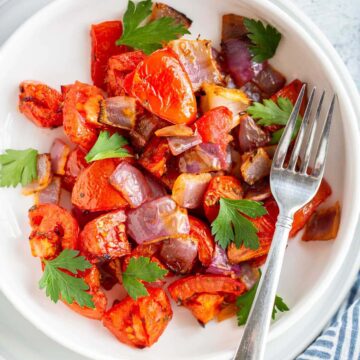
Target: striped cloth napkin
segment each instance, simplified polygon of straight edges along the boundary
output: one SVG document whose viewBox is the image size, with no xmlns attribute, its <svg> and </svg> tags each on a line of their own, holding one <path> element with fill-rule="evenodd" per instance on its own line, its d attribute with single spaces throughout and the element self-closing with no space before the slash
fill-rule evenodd
<svg viewBox="0 0 360 360">
<path fill-rule="evenodd" d="M 321 360 L 325 359 L 334 360 L 360 360 L 360 323 L 359 319 L 360 309 L 360 273 L 359 273 L 356 281 L 346 299 L 336 314 L 330 322 L 330 324 L 314 342 L 309 347 L 305 352 L 296 358 L 296 360 Z"/>
</svg>

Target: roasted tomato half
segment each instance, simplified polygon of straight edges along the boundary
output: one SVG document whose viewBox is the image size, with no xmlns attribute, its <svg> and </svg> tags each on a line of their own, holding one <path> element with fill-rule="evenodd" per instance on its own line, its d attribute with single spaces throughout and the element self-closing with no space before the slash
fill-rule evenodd
<svg viewBox="0 0 360 360">
<path fill-rule="evenodd" d="M 295 213 L 294 218 L 292 229 L 290 233 L 290 237 L 294 236 L 304 227 L 318 207 L 322 203 L 331 195 L 332 191 L 330 186 L 325 179 L 323 179 L 320 186 L 318 191 L 312 200 L 302 208 Z"/>
<path fill-rule="evenodd" d="M 101 216 L 93 220 L 86 224 L 80 235 L 79 242 L 79 247 L 82 253 L 84 253 L 93 263 L 120 257 L 129 254 L 131 250 L 127 237 L 125 229 L 125 224 L 126 216 L 124 210 L 118 210 Z"/>
<path fill-rule="evenodd" d="M 214 221 L 218 214 L 219 210 L 219 201 L 221 197 L 235 200 L 242 199 L 243 195 L 243 190 L 241 184 L 239 180 L 232 176 L 215 176 L 210 182 L 204 196 L 204 211 L 207 218 L 210 222 Z"/>
<path fill-rule="evenodd" d="M 193 216 L 189 216 L 190 227 L 190 231 L 189 235 L 198 242 L 198 257 L 203 266 L 209 266 L 212 260 L 214 254 L 215 248 L 215 244 L 214 239 L 208 226 L 203 222 Z"/>
<path fill-rule="evenodd" d="M 275 230 L 275 226 L 279 210 L 277 205 L 274 199 L 270 198 L 264 202 L 268 214 L 255 219 L 249 218 L 250 221 L 257 227 L 258 231 L 257 233 L 259 240 L 260 245 L 258 249 L 254 250 L 242 246 L 238 249 L 233 242 L 228 248 L 227 253 L 230 263 L 238 263 L 255 259 L 259 258 L 268 254 L 271 244 L 273 236 Z"/>
<path fill-rule="evenodd" d="M 32 255 L 43 258 L 49 258 L 57 255 L 62 249 L 67 248 L 74 249 L 77 247 L 77 243 L 79 232 L 78 224 L 71 214 L 59 206 L 54 204 L 42 204 L 33 206 L 29 211 L 29 219 L 32 230 L 29 238 Z"/>
<path fill-rule="evenodd" d="M 125 94 L 124 82 L 126 75 L 135 70 L 136 66 L 146 58 L 145 54 L 141 51 L 135 51 L 131 52 L 128 52 L 113 56 L 109 59 L 108 64 L 107 76 L 106 79 L 107 91 L 110 96 L 119 96 Z"/>
<path fill-rule="evenodd" d="M 72 203 L 79 208 L 83 210 L 96 211 L 106 211 L 120 208 L 124 208 L 128 205 L 125 199 L 121 195 L 121 194 L 112 187 L 109 182 L 109 178 L 116 168 L 120 161 L 116 159 L 105 159 L 103 160 L 95 161 L 79 175 L 72 192 Z"/>
<path fill-rule="evenodd" d="M 103 318 L 104 326 L 108 328 L 117 338 L 121 342 L 139 348 L 149 347 L 156 342 L 164 331 L 172 317 L 172 311 L 169 300 L 164 290 L 157 288 L 147 288 L 149 295 L 145 297 L 142 297 L 135 301 L 128 296 L 123 300 L 115 305 L 106 312 Z"/>
<path fill-rule="evenodd" d="M 85 168 L 89 166 L 85 159 L 86 152 L 79 147 L 78 147 L 73 150 L 70 153 L 65 166 L 65 173 L 62 179 L 62 186 L 67 190 L 71 192 L 73 188 L 78 176 Z"/>
<path fill-rule="evenodd" d="M 97 126 L 101 126 L 97 122 L 100 111 L 100 101 L 104 98 L 101 90 L 97 87 L 79 82 L 75 82 L 66 93 L 63 110 L 64 122 L 63 120 L 64 131 L 71 141 L 88 151 L 93 146 L 97 139 L 98 133 Z"/>
<path fill-rule="evenodd" d="M 195 124 L 202 138 L 203 142 L 208 143 L 222 144 L 225 145 L 230 141 L 229 133 L 231 129 L 233 114 L 227 107 L 221 106 L 216 108 L 212 109 L 204 114 L 201 118 L 197 120 Z"/>
<path fill-rule="evenodd" d="M 38 126 L 46 128 L 54 128 L 63 125 L 63 112 L 62 114 L 63 97 L 59 92 L 40 82 L 25 81 L 20 84 L 19 105 L 19 110 L 29 119 Z"/>
<path fill-rule="evenodd" d="M 138 65 L 132 78 L 131 94 L 138 99 L 141 105 L 156 115 L 174 124 L 189 123 L 195 120 L 197 112 L 196 98 L 195 98 L 189 78 L 179 61 L 177 57 L 172 50 L 166 48 L 157 51 L 153 53 Z"/>
<path fill-rule="evenodd" d="M 238 280 L 233 279 L 229 277 L 218 275 L 195 275 L 183 278 L 182 278 L 172 283 L 168 288 L 171 296 L 175 301 L 189 309 L 201 324 L 205 324 L 216 316 L 221 310 L 223 303 L 230 303 L 235 301 L 237 297 L 246 291 L 246 288 L 244 284 Z"/>
<path fill-rule="evenodd" d="M 271 100 L 276 101 L 280 97 L 286 98 L 290 100 L 294 106 L 303 85 L 303 84 L 304 83 L 297 79 L 296 79 L 291 82 L 291 83 L 287 85 L 277 92 L 271 97 Z M 300 111 L 301 115 L 305 115 L 304 114 L 306 107 L 306 101 L 303 101 L 302 104 Z"/>
<path fill-rule="evenodd" d="M 78 276 L 83 278 L 85 282 L 90 286 L 88 292 L 92 297 L 92 301 L 94 302 L 95 308 L 82 307 L 74 301 L 71 305 L 64 301 L 66 305 L 74 311 L 85 317 L 96 320 L 101 320 L 105 312 L 107 304 L 107 299 L 105 294 L 100 289 L 100 274 L 98 269 L 94 266 Z"/>
<path fill-rule="evenodd" d="M 91 44 L 92 48 L 91 61 L 91 76 L 95 85 L 105 90 L 105 78 L 108 65 L 108 61 L 111 56 L 123 53 L 129 49 L 125 46 L 117 46 L 115 42 L 122 36 L 122 25 L 121 21 L 107 21 L 102 23 L 91 25 Z"/>
</svg>

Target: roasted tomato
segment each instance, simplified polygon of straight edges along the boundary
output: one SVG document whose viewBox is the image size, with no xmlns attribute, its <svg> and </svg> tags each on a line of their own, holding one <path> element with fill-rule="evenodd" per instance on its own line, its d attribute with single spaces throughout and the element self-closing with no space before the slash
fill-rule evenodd
<svg viewBox="0 0 360 360">
<path fill-rule="evenodd" d="M 107 304 L 107 299 L 105 294 L 100 289 L 100 274 L 98 269 L 94 266 L 88 270 L 84 273 L 80 275 L 89 286 L 88 293 L 92 295 L 92 299 L 96 308 L 81 307 L 78 303 L 74 302 L 71 304 L 64 302 L 66 305 L 74 311 L 85 317 L 96 320 L 101 320 L 105 312 Z"/>
<path fill-rule="evenodd" d="M 233 279 L 229 277 L 220 275 L 193 275 L 191 276 L 185 277 L 178 280 L 169 285 L 168 289 L 172 298 L 178 303 L 182 303 L 197 294 L 205 293 L 210 294 L 217 294 L 225 296 L 225 301 L 234 300 L 238 296 L 245 292 L 246 288 L 244 284 L 238 280 Z"/>
<path fill-rule="evenodd" d="M 193 239 L 197 241 L 198 245 L 198 257 L 200 261 L 205 267 L 210 265 L 213 257 L 215 248 L 215 244 L 214 239 L 208 226 L 204 223 L 198 219 L 192 216 L 189 216 L 190 228 L 190 235 Z"/>
<path fill-rule="evenodd" d="M 108 66 L 106 81 L 107 85 L 107 91 L 110 96 L 118 96 L 126 94 L 124 87 L 124 82 L 126 75 L 135 70 L 136 66 L 146 58 L 145 54 L 141 51 L 134 51 L 132 52 L 128 52 L 118 55 L 113 56 L 109 59 Z"/>
<path fill-rule="evenodd" d="M 290 233 L 290 238 L 296 235 L 298 231 L 302 229 L 306 224 L 309 220 L 312 215 L 316 210 L 321 203 L 322 203 L 331 195 L 332 191 L 330 186 L 325 179 L 323 179 L 318 191 L 312 200 L 302 208 L 295 213 L 294 218 L 292 229 Z"/>
<path fill-rule="evenodd" d="M 271 97 L 271 100 L 276 101 L 280 97 L 286 98 L 290 100 L 294 106 L 297 99 L 303 85 L 303 84 L 300 80 L 296 79 L 291 82 L 291 83 L 287 85 L 277 92 Z M 306 107 L 306 101 L 303 101 L 301 106 L 300 113 L 303 115 L 305 111 Z"/>
<path fill-rule="evenodd" d="M 235 200 L 243 198 L 243 190 L 241 184 L 239 180 L 232 176 L 215 176 L 210 182 L 204 196 L 204 208 L 205 214 L 210 223 L 211 222 L 214 221 L 218 214 L 219 210 L 219 201 L 221 197 Z"/>
<path fill-rule="evenodd" d="M 65 173 L 62 179 L 62 186 L 67 190 L 71 192 L 73 188 L 78 176 L 85 168 L 89 166 L 85 159 L 86 153 L 85 151 L 78 147 L 71 151 L 65 166 Z"/>
<path fill-rule="evenodd" d="M 44 258 L 49 258 L 58 254 L 62 249 L 66 248 L 75 249 L 77 246 L 77 241 L 79 233 L 79 228 L 77 222 L 69 212 L 57 205 L 53 204 L 43 204 L 33 206 L 29 211 L 29 218 L 32 231 L 29 238 L 32 255 Z"/>
<path fill-rule="evenodd" d="M 221 309 L 221 305 L 223 304 L 224 300 L 224 296 L 216 294 L 211 294 L 203 293 L 195 295 L 190 299 L 185 301 L 183 304 L 186 308 L 190 310 L 194 316 L 200 323 L 200 324 L 204 325 L 213 319 L 219 313 Z"/>
<path fill-rule="evenodd" d="M 20 84 L 19 105 L 19 110 L 29 119 L 39 127 L 50 128 L 54 128 L 63 125 L 63 116 L 62 112 L 63 98 L 59 92 L 40 82 L 25 81 Z"/>
<path fill-rule="evenodd" d="M 121 195 L 121 194 L 112 187 L 109 182 L 109 178 L 116 168 L 120 161 L 116 159 L 105 159 L 103 160 L 95 161 L 79 175 L 72 192 L 72 203 L 80 209 L 92 211 L 106 211 L 120 208 L 124 208 L 128 205 L 125 199 Z"/>
<path fill-rule="evenodd" d="M 156 51 L 137 66 L 134 74 L 131 88 L 131 92 L 139 101 L 143 107 L 162 118 L 174 124 L 181 123 L 189 123 L 195 120 L 197 112 L 196 98 L 195 98 L 189 78 L 179 61 L 177 57 L 172 50 L 167 48 Z"/>
<path fill-rule="evenodd" d="M 154 136 L 146 147 L 144 151 L 139 160 L 139 164 L 143 166 L 147 170 L 155 176 L 159 178 L 165 174 L 167 170 L 167 161 L 170 159 L 171 155 L 168 143 L 166 139 Z"/>
<path fill-rule="evenodd" d="M 197 120 L 195 124 L 202 138 L 203 142 L 208 143 L 206 142 L 227 145 L 230 139 L 229 134 L 231 128 L 233 116 L 232 112 L 226 107 L 221 106 L 216 108 L 212 109 L 204 114 L 201 118 Z"/>
<path fill-rule="evenodd" d="M 238 263 L 251 260 L 256 259 L 265 255 L 269 252 L 270 247 L 273 236 L 275 230 L 275 226 L 279 210 L 275 200 L 271 198 L 266 200 L 264 204 L 267 210 L 268 214 L 255 219 L 249 218 L 250 221 L 257 227 L 258 231 L 257 233 L 259 240 L 260 245 L 258 249 L 254 250 L 242 246 L 238 249 L 233 242 L 228 248 L 227 254 L 230 262 L 233 263 Z"/>
<path fill-rule="evenodd" d="M 79 242 L 79 247 L 82 253 L 84 253 L 90 261 L 94 263 L 105 260 L 108 260 L 130 254 L 131 248 L 127 238 L 125 227 L 126 214 L 122 209 L 117 211 L 102 215 L 86 224 L 80 235 Z"/>
<path fill-rule="evenodd" d="M 115 305 L 106 312 L 103 318 L 104 326 L 108 328 L 117 338 L 121 342 L 139 348 L 149 347 L 156 342 L 164 331 L 172 317 L 172 311 L 170 303 L 166 293 L 161 288 L 147 288 L 149 295 L 145 297 L 142 297 L 135 301 L 128 296 L 123 300 Z"/>
<path fill-rule="evenodd" d="M 95 85 L 101 88 L 105 89 L 105 78 L 108 65 L 108 61 L 111 56 L 123 53 L 129 49 L 125 46 L 117 46 L 115 42 L 122 36 L 122 25 L 121 21 L 107 21 L 102 23 L 91 25 L 91 41 L 92 45 L 91 64 L 91 76 Z"/>
<path fill-rule="evenodd" d="M 66 93 L 63 110 L 64 119 L 63 123 L 64 131 L 71 141 L 88 151 L 92 147 L 97 139 L 98 133 L 97 129 L 93 126 L 97 126 L 97 121 L 100 110 L 100 103 L 103 98 L 102 91 L 97 87 L 79 82 L 76 82 Z"/>
</svg>

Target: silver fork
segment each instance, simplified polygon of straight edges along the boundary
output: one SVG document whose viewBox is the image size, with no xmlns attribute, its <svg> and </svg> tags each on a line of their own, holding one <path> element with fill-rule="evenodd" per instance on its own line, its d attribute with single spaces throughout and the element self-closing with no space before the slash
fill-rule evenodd
<svg viewBox="0 0 360 360">
<path fill-rule="evenodd" d="M 233 359 L 238 360 L 262 360 L 264 356 L 266 340 L 270 324 L 273 306 L 288 238 L 293 221 L 294 213 L 312 199 L 319 188 L 323 175 L 328 145 L 331 122 L 335 104 L 335 95 L 333 96 L 324 125 L 315 157 L 315 163 L 312 171 L 308 167 L 314 145 L 315 132 L 318 125 L 325 93 L 322 93 L 313 121 L 309 120 L 315 93 L 315 87 L 311 92 L 304 116 L 288 165 L 285 165 L 285 159 L 290 145 L 293 132 L 307 85 L 303 85 L 300 93 L 275 153 L 270 174 L 270 184 L 273 195 L 279 206 L 279 214 L 276 225 L 276 229 L 266 263 L 249 316 L 241 342 Z M 296 167 L 300 153 L 303 154 L 301 161 L 300 170 Z"/>
</svg>

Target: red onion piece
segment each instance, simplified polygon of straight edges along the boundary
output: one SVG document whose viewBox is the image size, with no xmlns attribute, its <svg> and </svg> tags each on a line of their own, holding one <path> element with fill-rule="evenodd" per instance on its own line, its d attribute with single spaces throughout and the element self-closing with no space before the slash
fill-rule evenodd
<svg viewBox="0 0 360 360">
<path fill-rule="evenodd" d="M 148 174 L 143 174 L 149 188 L 148 200 L 153 200 L 157 198 L 162 197 L 167 195 L 167 192 L 164 186 L 157 180 L 152 176 Z"/>
<path fill-rule="evenodd" d="M 181 209 L 170 196 L 165 196 L 145 203 L 138 208 L 128 211 L 127 224 L 127 229 L 130 236 L 139 244 L 152 241 L 160 240 L 165 238 L 181 236 L 189 233 L 190 229 L 189 221 L 186 209 Z"/>
<path fill-rule="evenodd" d="M 239 133 L 238 131 L 239 148 L 242 153 L 246 152 L 251 151 L 268 143 L 270 139 L 269 135 L 260 127 L 256 123 L 251 117 L 247 115 L 243 115 L 240 120 Z"/>
<path fill-rule="evenodd" d="M 101 123 L 115 127 L 124 129 L 129 130 L 133 129 L 135 125 L 136 113 L 136 99 L 128 96 L 115 96 L 117 97 L 107 98 L 101 102 L 101 110 L 99 120 Z"/>
<path fill-rule="evenodd" d="M 253 62 L 248 46 L 248 42 L 237 39 L 230 39 L 222 42 L 222 51 L 224 59 L 224 64 L 238 88 L 239 87 L 252 80 L 254 76 L 260 72 L 263 66 L 262 64 L 258 64 Z"/>
<path fill-rule="evenodd" d="M 50 154 L 51 160 L 51 164 L 52 172 L 55 174 L 60 175 L 64 175 L 65 173 L 65 169 L 66 163 L 70 153 L 70 148 L 65 142 L 60 139 L 55 139 L 51 147 Z"/>
<path fill-rule="evenodd" d="M 192 40 L 180 39 L 169 42 L 169 46 L 177 55 L 189 77 L 194 91 L 198 91 L 204 82 L 210 83 L 223 84 L 223 76 L 218 69 L 215 61 L 212 55 L 212 48 L 211 41 L 205 40 Z"/>
<path fill-rule="evenodd" d="M 266 152 L 263 148 L 257 148 L 256 152 L 244 154 L 242 157 L 243 162 L 241 166 L 241 173 L 244 181 L 250 185 L 252 185 L 270 174 L 270 170 L 272 162 Z"/>
<path fill-rule="evenodd" d="M 161 249 L 159 255 L 160 260 L 171 270 L 176 273 L 180 273 L 182 274 L 189 273 L 192 269 L 194 265 L 197 258 L 198 251 L 198 247 L 197 243 L 192 240 L 191 237 L 184 236 L 184 237 L 175 238 L 171 238 L 163 241 Z"/>
<path fill-rule="evenodd" d="M 192 148 L 197 145 L 201 144 L 202 142 L 201 136 L 196 132 L 197 133 L 193 136 L 187 137 L 181 137 L 177 136 L 167 138 L 168 142 L 171 153 L 175 156 L 179 155 Z"/>
<path fill-rule="evenodd" d="M 131 165 L 128 162 L 124 161 L 117 166 L 115 170 L 110 177 L 109 181 L 112 186 L 121 193 L 130 205 L 130 206 L 134 208 L 138 207 L 146 201 L 148 200 L 150 193 L 150 189 L 148 184 L 142 172 L 135 167 Z"/>
<path fill-rule="evenodd" d="M 256 84 L 266 95 L 268 98 L 284 87 L 286 80 L 283 75 L 267 63 L 262 70 L 252 79 L 252 82 Z"/>
<path fill-rule="evenodd" d="M 219 275 L 234 276 L 241 279 L 241 280 L 249 291 L 252 288 L 258 280 L 260 275 L 259 270 L 254 268 L 247 264 L 230 264 L 227 256 L 225 251 L 220 246 L 216 245 L 213 259 L 210 265 L 206 270 L 206 273 L 216 274 Z"/>
<path fill-rule="evenodd" d="M 262 201 L 270 197 L 271 195 L 271 191 L 270 187 L 269 180 L 268 178 L 264 178 L 246 189 L 244 197 L 246 199 L 257 201 Z"/>
<path fill-rule="evenodd" d="M 208 273 L 223 275 L 232 275 L 236 274 L 240 272 L 240 265 L 237 264 L 233 265 L 229 263 L 225 250 L 222 249 L 219 245 L 215 245 L 215 249 L 213 258 L 211 263 L 207 269 L 206 270 L 207 274 Z"/>
<path fill-rule="evenodd" d="M 151 20 L 156 20 L 165 17 L 169 17 L 175 20 L 175 22 L 182 25 L 187 29 L 191 26 L 192 22 L 193 21 L 186 16 L 186 15 L 167 5 L 162 3 L 154 3 L 151 16 Z"/>
<path fill-rule="evenodd" d="M 51 166 L 51 159 L 49 154 L 40 154 L 37 158 L 37 171 L 38 179 L 23 187 L 22 193 L 25 195 L 29 195 L 41 190 L 47 187 L 52 179 Z"/>
<path fill-rule="evenodd" d="M 200 173 L 214 171 L 224 170 L 228 170 L 231 164 L 231 158 L 230 149 L 224 149 L 224 147 L 218 144 L 206 143 L 202 143 L 194 148 L 187 151 L 179 158 L 179 168 L 180 172 L 185 173 Z"/>
<path fill-rule="evenodd" d="M 53 176 L 52 180 L 48 186 L 44 189 L 39 191 L 36 195 L 35 202 L 37 204 L 44 204 L 46 203 L 59 204 L 61 189 L 61 178 L 57 176 Z"/>
<path fill-rule="evenodd" d="M 197 174 L 192 174 L 182 173 L 176 180 L 173 187 L 172 192 L 172 197 L 178 204 L 180 206 L 187 208 L 192 209 L 196 208 L 200 206 L 202 202 L 203 196 L 212 177 L 209 173 Z"/>
<path fill-rule="evenodd" d="M 244 17 L 238 15 L 232 14 L 225 14 L 222 18 L 222 35 L 221 39 L 223 42 L 228 40 L 231 39 L 246 39 L 247 37 L 248 31 L 245 25 L 244 24 Z"/>
</svg>

